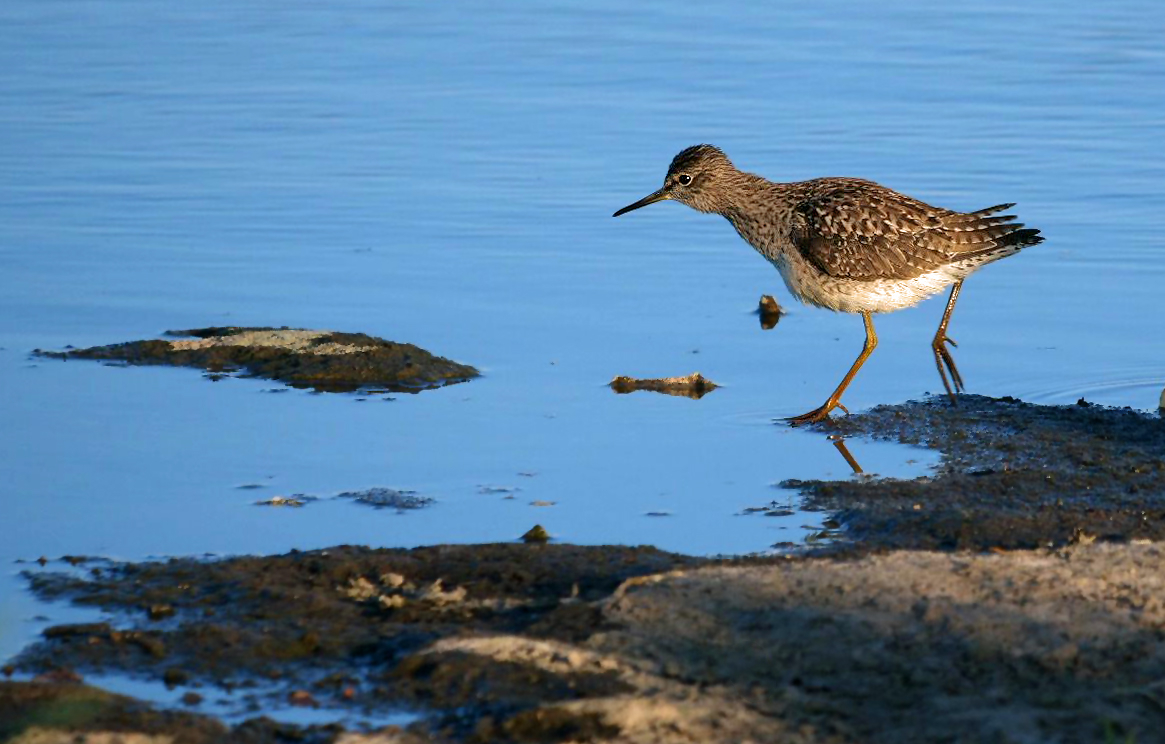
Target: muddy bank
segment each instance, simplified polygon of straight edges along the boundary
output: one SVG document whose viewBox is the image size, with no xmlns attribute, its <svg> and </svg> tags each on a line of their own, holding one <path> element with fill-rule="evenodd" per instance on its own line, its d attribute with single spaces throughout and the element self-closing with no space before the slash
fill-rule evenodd
<svg viewBox="0 0 1165 744">
<path fill-rule="evenodd" d="M 677 701 L 695 700 L 696 708 L 719 715 L 719 740 L 879 742 L 1081 742 L 1149 740 L 1165 721 L 1165 694 L 1159 686 L 1165 672 L 1165 646 L 1161 642 L 1165 556 L 1158 545 L 1093 545 L 1051 553 L 965 554 L 902 551 L 852 560 L 806 560 L 759 568 L 712 568 L 692 571 L 628 591 L 605 607 L 604 618 L 618 629 L 590 639 L 593 646 L 635 661 L 639 669 L 664 677 Z M 680 708 L 679 718 L 691 720 L 692 708 Z"/>
<path fill-rule="evenodd" d="M 27 650 L 16 662 L 17 672 L 42 675 L 67 669 L 85 674 L 114 671 L 199 689 L 209 707 L 229 698 L 262 710 L 302 693 L 314 703 L 357 710 L 414 708 L 432 713 L 424 729 L 457 740 L 539 740 L 548 724 L 538 712 L 544 703 L 622 694 L 632 689 L 604 664 L 549 670 L 517 661 L 496 661 L 456 649 L 440 652 L 433 644 L 449 638 L 511 636 L 567 644 L 578 642 L 604 626 L 600 603 L 628 578 L 652 575 L 703 562 L 651 549 L 505 544 L 385 550 L 349 547 L 263 558 L 240 558 L 215 562 L 187 560 L 113 566 L 94 561 L 88 576 L 47 571 L 29 575 L 33 590 L 44 599 L 67 599 L 114 613 L 122 620 L 47 628 L 43 642 Z M 588 724 L 574 717 L 553 724 L 565 731 Z"/>
<path fill-rule="evenodd" d="M 957 407 L 941 397 L 893 406 L 881 406 L 864 413 L 837 417 L 816 427 L 820 430 L 847 437 L 859 436 L 886 439 L 940 450 L 941 462 L 933 475 L 912 480 L 789 481 L 785 484 L 806 494 L 808 507 L 832 513 L 848 535 L 866 549 L 871 547 L 944 549 L 1031 548 L 1093 540 L 1165 539 L 1165 418 L 1155 415 L 1082 403 L 1071 406 L 1039 406 L 1008 398 L 961 395 Z"/>
<path fill-rule="evenodd" d="M 182 340 L 146 340 L 58 352 L 35 350 L 33 354 L 48 358 L 116 361 L 134 365 L 162 365 L 200 368 L 214 375 L 241 372 L 249 376 L 281 381 L 293 387 L 308 388 L 323 392 L 411 392 L 466 380 L 478 376 L 477 369 L 435 355 L 412 344 L 399 343 L 359 333 L 281 328 L 212 327 L 165 333 Z"/>
<path fill-rule="evenodd" d="M 509 545 L 445 546 L 410 551 L 351 548 L 205 563 L 185 560 L 115 567 L 87 580 L 48 572 L 31 577 L 38 594 L 104 607 L 117 621 L 52 629 L 17 662 L 21 671 L 39 673 L 65 666 L 87 672 L 115 670 L 196 688 L 210 711 L 221 695 L 242 696 L 256 680 L 274 691 L 254 701 L 258 709 L 292 697 L 360 710 L 411 708 L 421 715 L 408 732 L 429 742 L 605 742 L 777 741 L 798 742 L 1095 742 L 1139 732 L 1138 742 L 1165 723 L 1165 643 L 1165 553 L 1157 544 L 1096 544 L 1058 550 L 973 554 L 900 551 L 857 558 L 805 557 L 713 563 L 644 549 Z M 221 741 L 328 740 L 341 737 L 339 728 L 283 729 L 276 738 L 252 723 L 250 739 L 222 729 Z"/>
</svg>

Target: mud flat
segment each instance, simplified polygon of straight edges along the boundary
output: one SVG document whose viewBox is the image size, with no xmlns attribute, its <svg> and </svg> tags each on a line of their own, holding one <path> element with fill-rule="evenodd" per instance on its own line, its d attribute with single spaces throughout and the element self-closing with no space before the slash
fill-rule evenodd
<svg viewBox="0 0 1165 744">
<path fill-rule="evenodd" d="M 359 710 L 415 710 L 419 721 L 368 740 L 338 726 L 304 729 L 257 718 L 230 729 L 219 723 L 112 700 L 78 718 L 69 685 L 51 682 L 0 685 L 0 710 L 30 710 L 19 702 L 40 699 L 28 726 L 73 731 L 191 732 L 177 741 L 593 741 L 648 742 L 733 741 L 850 742 L 1029 741 L 1095 742 L 1139 732 L 1138 742 L 1165 722 L 1165 643 L 1165 554 L 1157 544 L 1090 544 L 1055 550 L 980 554 L 898 551 L 855 558 L 785 558 L 714 564 L 644 549 L 509 545 L 449 546 L 403 551 L 352 548 L 206 563 L 188 561 L 122 566 L 90 581 L 42 575 L 33 580 L 38 593 L 103 606 L 124 621 L 53 628 L 17 662 L 21 671 L 44 674 L 65 666 L 87 672 L 109 671 L 161 679 L 196 692 L 203 701 L 191 709 L 214 711 L 224 698 L 248 697 L 258 711 L 289 699 Z M 66 714 L 50 703 L 63 694 Z"/>
<path fill-rule="evenodd" d="M 81 349 L 58 351 L 35 350 L 34 354 L 47 358 L 115 361 L 133 365 L 161 365 L 201 368 L 213 374 L 241 372 L 247 375 L 281 381 L 295 387 L 310 388 L 323 392 L 349 392 L 358 391 L 411 392 L 467 380 L 479 375 L 475 368 L 437 356 L 412 344 L 394 342 L 360 333 L 281 328 L 212 327 L 207 328 L 165 332 L 178 340 L 145 340 Z"/>
<path fill-rule="evenodd" d="M 942 398 L 876 408 L 858 415 L 837 417 L 818 428 L 843 437 L 860 436 L 887 439 L 940 450 L 942 460 L 933 475 L 912 480 L 787 481 L 784 485 L 806 494 L 808 507 L 834 513 L 847 535 L 862 547 L 961 550 L 1038 548 L 1092 540 L 1165 539 L 1165 417 L 1081 402 L 1068 406 L 1040 406 L 1009 398 L 962 395 L 955 407 Z"/>
<path fill-rule="evenodd" d="M 790 555 L 712 561 L 643 548 L 505 544 L 389 550 L 347 547 L 269 557 L 111 565 L 74 559 L 28 573 L 37 595 L 105 609 L 107 622 L 52 627 L 16 661 L 16 672 L 44 679 L 0 686 L 0 713 L 17 696 L 42 695 L 37 736 L 47 731 L 110 731 L 110 719 L 60 723 L 51 704 L 73 669 L 83 675 L 110 672 L 163 680 L 202 699 L 186 711 L 152 711 L 148 723 L 121 720 L 124 730 L 160 735 L 159 718 L 213 712 L 224 698 L 249 700 L 258 711 L 289 700 L 357 711 L 412 710 L 418 718 L 405 728 L 345 732 L 340 726 L 292 727 L 258 719 L 231 728 L 202 717 L 183 741 L 502 742 L 1060 742 L 1151 741 L 1165 723 L 1165 562 L 1155 510 L 1165 498 L 1165 421 L 1153 416 L 1086 405 L 1055 408 L 968 396 L 957 409 L 938 400 L 877 409 L 823 426 L 833 433 L 869 433 L 940 447 L 944 460 L 933 476 L 911 481 L 865 480 L 795 484 L 850 529 L 851 540 L 825 549 Z M 26 737 L 32 723 L 7 728 Z M 195 738 L 213 725 L 218 739 Z"/>
</svg>

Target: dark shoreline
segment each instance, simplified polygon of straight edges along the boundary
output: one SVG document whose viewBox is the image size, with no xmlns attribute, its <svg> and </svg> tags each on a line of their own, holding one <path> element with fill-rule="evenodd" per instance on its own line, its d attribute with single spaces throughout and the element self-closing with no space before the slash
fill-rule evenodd
<svg viewBox="0 0 1165 744">
<path fill-rule="evenodd" d="M 90 574 L 29 571 L 30 584 L 39 597 L 103 608 L 116 622 L 51 628 L 16 661 L 17 672 L 43 681 L 0 684 L 0 740 L 32 725 L 12 712 L 27 709 L 69 731 L 183 732 L 176 741 L 449 742 L 659 741 L 938 742 L 963 734 L 969 740 L 1091 742 L 1145 737 L 1165 723 L 1165 643 L 1165 555 L 1157 545 L 1165 530 L 1165 420 L 1148 414 L 1084 404 L 1056 407 L 965 395 L 956 408 L 941 399 L 883 407 L 823 424 L 818 429 L 840 436 L 874 436 L 939 449 L 943 458 L 933 473 L 923 478 L 788 483 L 803 492 L 810 507 L 832 513 L 847 539 L 793 554 L 716 560 L 671 554 L 651 548 L 513 544 L 437 546 L 405 550 L 346 547 L 265 557 L 116 564 L 68 559 Z M 375 738 L 331 727 L 299 727 L 255 721 L 230 729 L 208 716 L 218 699 L 248 699 L 259 709 L 292 700 L 358 710 L 416 710 L 418 722 Z M 160 711 L 60 681 L 71 672 L 130 674 L 188 689 L 203 700 L 184 712 Z M 88 717 L 62 719 L 53 712 L 75 710 L 80 696 Z"/>
</svg>

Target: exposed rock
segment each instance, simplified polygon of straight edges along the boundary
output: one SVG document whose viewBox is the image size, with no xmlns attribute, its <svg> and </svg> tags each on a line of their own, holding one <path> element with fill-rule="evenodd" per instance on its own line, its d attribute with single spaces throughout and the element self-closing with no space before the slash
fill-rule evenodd
<svg viewBox="0 0 1165 744">
<path fill-rule="evenodd" d="M 294 387 L 309 388 L 325 392 L 412 392 L 462 381 L 478 376 L 477 369 L 432 354 L 411 344 L 393 342 L 364 334 L 283 328 L 212 327 L 182 331 L 167 331 L 166 336 L 187 337 L 182 340 L 146 340 L 58 352 L 35 350 L 34 354 L 45 358 L 108 360 L 124 362 L 133 365 L 159 365 L 197 367 L 216 375 L 240 371 L 249 376 L 280 380 Z"/>
<path fill-rule="evenodd" d="M 651 379 L 641 379 L 625 376 L 617 376 L 609 384 L 614 391 L 621 394 L 644 390 L 697 399 L 718 387 L 715 383 L 697 372 L 686 376 Z"/>
</svg>

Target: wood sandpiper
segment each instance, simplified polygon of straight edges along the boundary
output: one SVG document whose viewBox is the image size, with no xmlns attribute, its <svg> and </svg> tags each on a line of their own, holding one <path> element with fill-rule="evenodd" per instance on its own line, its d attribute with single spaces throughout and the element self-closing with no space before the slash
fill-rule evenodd
<svg viewBox="0 0 1165 744">
<path fill-rule="evenodd" d="M 1011 214 L 999 214 L 1015 204 L 1003 204 L 967 213 L 935 207 L 870 181 L 854 178 L 832 177 L 778 184 L 737 169 L 720 149 L 703 143 L 681 151 L 672 161 L 661 189 L 615 212 L 614 217 L 659 201 L 673 199 L 700 211 L 723 215 L 744 239 L 777 268 L 791 294 L 802 302 L 838 311 L 861 313 L 866 331 L 865 347 L 824 405 L 788 420 L 794 425 L 824 420 L 835 407 L 847 411 L 840 398 L 878 343 L 871 315 L 909 307 L 953 284 L 949 298 L 931 347 L 944 387 L 953 402 L 965 386 L 947 344 L 957 346 L 945 333 L 964 279 L 976 269 L 1043 241 L 1037 229 L 1026 228 Z"/>
</svg>

